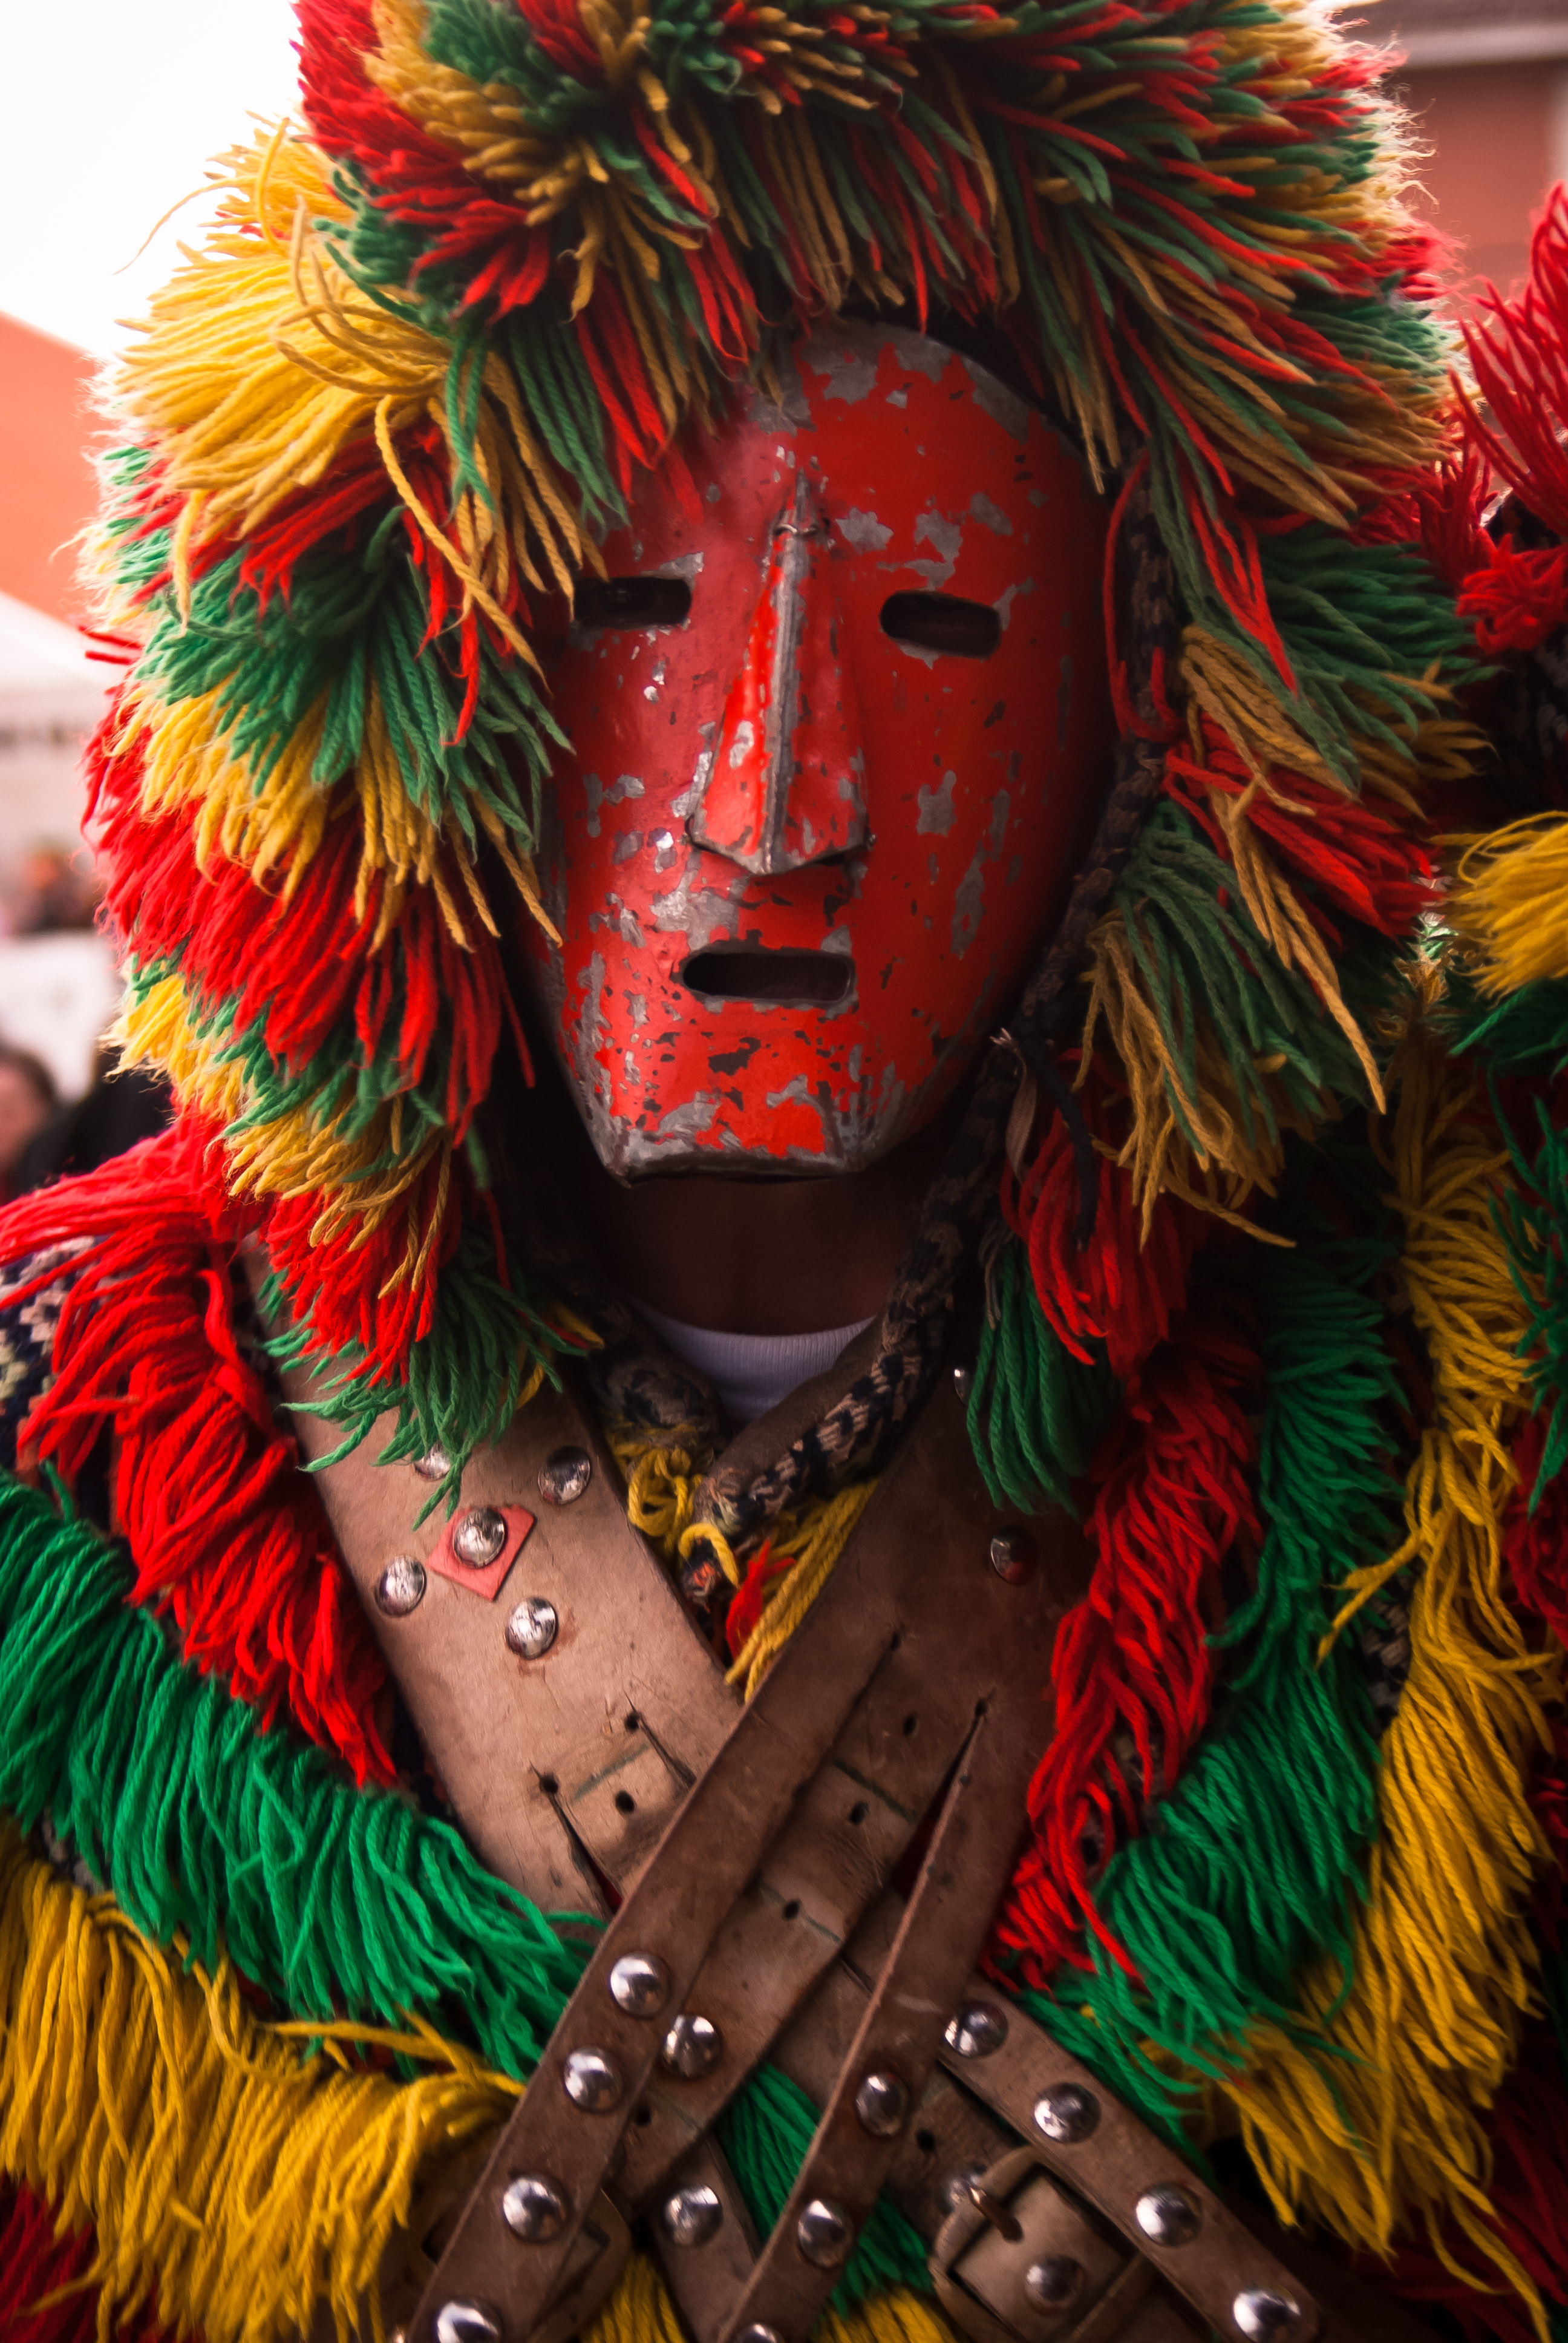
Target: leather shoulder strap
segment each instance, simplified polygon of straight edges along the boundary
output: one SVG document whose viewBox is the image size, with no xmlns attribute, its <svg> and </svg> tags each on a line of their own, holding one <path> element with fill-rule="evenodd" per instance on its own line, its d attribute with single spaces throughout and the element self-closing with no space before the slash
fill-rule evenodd
<svg viewBox="0 0 1568 2343">
<path fill-rule="evenodd" d="M 396 1422 L 387 1415 L 350 1454 L 315 1476 L 350 1576 L 438 1777 L 481 1861 L 544 1909 L 608 1910 L 601 1876 L 619 1887 L 636 1875 L 689 1787 L 720 1745 L 740 1706 L 655 1556 L 626 1518 L 618 1473 L 585 1409 L 564 1391 L 538 1393 L 499 1441 L 471 1459 L 457 1513 L 418 1521 L 435 1485 L 416 1463 L 377 1464 Z M 285 1378 L 303 1452 L 312 1461 L 331 1453 L 341 1430 L 309 1412 L 310 1381 L 298 1373 Z"/>
</svg>

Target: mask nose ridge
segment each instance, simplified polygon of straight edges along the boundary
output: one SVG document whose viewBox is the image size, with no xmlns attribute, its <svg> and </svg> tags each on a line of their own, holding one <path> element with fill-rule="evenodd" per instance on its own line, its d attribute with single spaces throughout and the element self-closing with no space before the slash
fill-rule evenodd
<svg viewBox="0 0 1568 2343">
<path fill-rule="evenodd" d="M 803 867 L 861 847 L 868 837 L 859 718 L 849 676 L 838 656 L 839 613 L 828 567 L 827 533 L 810 481 L 801 469 L 789 511 L 775 523 L 763 588 L 753 615 L 742 666 L 729 692 L 700 798 L 688 823 L 690 838 L 749 870 L 769 875 Z"/>
</svg>

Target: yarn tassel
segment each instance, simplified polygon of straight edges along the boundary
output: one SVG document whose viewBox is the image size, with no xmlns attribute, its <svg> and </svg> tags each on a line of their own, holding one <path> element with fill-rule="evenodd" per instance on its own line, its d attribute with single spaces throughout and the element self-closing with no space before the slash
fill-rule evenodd
<svg viewBox="0 0 1568 2343">
<path fill-rule="evenodd" d="M 45 1191 L 0 1222 L 0 1245 L 25 1253 L 73 1238 L 82 1242 L 55 1337 L 52 1379 L 20 1429 L 20 1453 L 75 1481 L 108 1436 L 113 1517 L 129 1546 L 135 1571 L 128 1598 L 171 1614 L 188 1660 L 255 1705 L 264 1726 L 286 1711 L 309 1737 L 342 1755 L 357 1780 L 391 1780 L 392 1765 L 377 1712 L 386 1681 L 384 1666 L 341 1566 L 319 1499 L 289 1434 L 276 1428 L 266 1387 L 236 1336 L 237 1302 L 229 1254 L 203 1213 L 178 1197 L 179 1138 L 165 1134 L 65 1188 Z"/>
</svg>

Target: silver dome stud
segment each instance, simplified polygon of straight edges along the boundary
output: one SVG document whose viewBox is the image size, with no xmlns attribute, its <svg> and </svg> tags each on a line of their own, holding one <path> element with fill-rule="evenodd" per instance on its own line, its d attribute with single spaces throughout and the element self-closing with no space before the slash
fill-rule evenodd
<svg viewBox="0 0 1568 2343">
<path fill-rule="evenodd" d="M 504 1516 L 493 1507 L 482 1506 L 471 1510 L 458 1522 L 452 1534 L 452 1549 L 457 1560 L 467 1567 L 484 1568 L 494 1563 L 502 1554 L 508 1540 L 508 1526 Z"/>
<path fill-rule="evenodd" d="M 592 1476 L 592 1463 L 587 1452 L 577 1446 L 564 1446 L 554 1451 L 540 1469 L 538 1478 L 540 1493 L 548 1503 L 564 1505 L 576 1502 L 587 1490 Z"/>
<path fill-rule="evenodd" d="M 838 2268 L 848 2257 L 854 2239 L 854 2227 L 845 2208 L 831 2200 L 819 2197 L 809 2200 L 800 2213 L 797 2225 L 797 2246 L 802 2257 L 815 2267 L 825 2268 Z"/>
<path fill-rule="evenodd" d="M 660 2052 L 661 2064 L 669 2071 L 685 2079 L 696 2079 L 708 2074 L 718 2065 L 724 2053 L 723 2036 L 718 2026 L 706 2017 L 694 2013 L 683 2013 L 676 2018 L 667 2033 Z"/>
<path fill-rule="evenodd" d="M 952 1382 L 956 1395 L 960 1404 L 967 1405 L 972 1393 L 974 1383 L 974 1366 L 968 1363 L 959 1363 L 954 1365 L 951 1371 Z"/>
<path fill-rule="evenodd" d="M 1197 2233 L 1201 2221 L 1199 2208 L 1186 2191 L 1173 2184 L 1162 2184 L 1141 2194 L 1134 2207 L 1135 2217 L 1141 2231 L 1153 2244 L 1173 2247 L 1190 2241 Z"/>
<path fill-rule="evenodd" d="M 872 2070 L 863 2077 L 855 2094 L 854 2109 L 861 2127 L 872 2137 L 882 2138 L 895 2137 L 902 2130 L 909 2112 L 910 2093 L 902 2078 L 891 2070 Z"/>
<path fill-rule="evenodd" d="M 1000 1578 L 1010 1584 L 1022 1583 L 1031 1575 L 1035 1563 L 1034 1543 L 1028 1531 L 1018 1525 L 1012 1525 L 1000 1532 L 990 1539 L 989 1552 L 990 1566 Z"/>
<path fill-rule="evenodd" d="M 734 2343 L 784 2343 L 784 2338 L 778 2328 L 761 2323 L 753 2323 L 741 2329 Z"/>
<path fill-rule="evenodd" d="M 1067 2255 L 1050 2255 L 1031 2265 L 1024 2276 L 1024 2290 L 1030 2302 L 1038 2308 L 1047 2312 L 1059 2312 L 1070 2307 L 1082 2288 L 1085 2275 L 1081 2264 Z"/>
<path fill-rule="evenodd" d="M 456 2299 L 445 2303 L 437 2312 L 435 2322 L 436 2343 L 502 2343 L 503 2331 L 498 2314 L 487 2304 L 469 2299 Z"/>
<path fill-rule="evenodd" d="M 527 2175 L 513 2179 L 501 2197 L 502 2217 L 514 2236 L 526 2243 L 548 2243 L 558 2237 L 565 2227 L 570 2206 L 559 2183 L 544 2175 Z"/>
<path fill-rule="evenodd" d="M 1073 2085 L 1060 2085 L 1046 2092 L 1035 2104 L 1032 2120 L 1043 2137 L 1058 2144 L 1076 2144 L 1089 2137 L 1100 2122 L 1100 2104 L 1091 2093 Z"/>
<path fill-rule="evenodd" d="M 941 2187 L 942 2199 L 950 2212 L 974 2203 L 974 2187 L 983 2180 L 986 2167 L 977 2163 L 959 2167 L 948 2176 Z"/>
<path fill-rule="evenodd" d="M 427 1575 L 423 1565 L 415 1556 L 397 1556 L 385 1567 L 376 1583 L 374 1592 L 377 1608 L 387 1616 L 395 1618 L 407 1617 L 417 1607 L 426 1594 Z"/>
<path fill-rule="evenodd" d="M 678 2188 L 660 2207 L 660 2221 L 665 2233 L 672 2244 L 682 2248 L 699 2247 L 709 2242 L 722 2226 L 724 2212 L 722 2202 L 715 2189 L 708 2184 L 694 2184 Z"/>
<path fill-rule="evenodd" d="M 1008 2021 L 1002 2010 L 993 2003 L 977 2000 L 961 2005 L 944 2031 L 943 2038 L 948 2047 L 965 2059 L 987 2057 L 1002 2046 L 1008 2036 Z"/>
<path fill-rule="evenodd" d="M 651 1954 L 633 1953 L 622 1956 L 613 1966 L 608 1977 L 608 1990 L 618 2007 L 632 2016 L 651 2018 L 659 2015 L 668 2002 L 671 1981 L 668 1967 L 661 1958 Z"/>
<path fill-rule="evenodd" d="M 517 1604 L 510 1614 L 504 1631 L 507 1646 L 515 1654 L 526 1660 L 538 1659 L 548 1653 L 556 1642 L 558 1631 L 558 1615 L 554 1605 L 543 1597 L 527 1597 Z"/>
<path fill-rule="evenodd" d="M 414 1469 L 419 1476 L 428 1481 L 437 1482 L 447 1478 L 451 1469 L 450 1461 L 444 1447 L 437 1443 L 416 1461 Z"/>
<path fill-rule="evenodd" d="M 1279 2339 L 1290 2334 L 1302 2322 L 1302 2306 L 1293 2297 L 1262 2288 L 1245 2290 L 1237 2296 L 1232 2306 L 1232 2317 L 1238 2330 L 1252 2343 L 1279 2343 Z"/>
<path fill-rule="evenodd" d="M 607 2054 L 595 2048 L 581 2048 L 569 2053 L 563 2065 L 563 2086 L 574 2104 L 586 2112 L 607 2113 L 618 2103 L 624 2088 L 619 2070 Z"/>
</svg>

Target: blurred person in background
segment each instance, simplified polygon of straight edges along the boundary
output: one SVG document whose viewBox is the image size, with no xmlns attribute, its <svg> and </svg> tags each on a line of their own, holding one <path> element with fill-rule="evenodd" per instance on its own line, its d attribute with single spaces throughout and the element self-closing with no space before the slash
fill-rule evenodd
<svg viewBox="0 0 1568 2343">
<path fill-rule="evenodd" d="M 98 895 L 98 887 L 82 853 L 58 842 L 39 842 L 30 850 L 22 865 L 21 886 L 12 923 L 12 932 L 19 936 L 90 930 L 93 925 Z"/>
<path fill-rule="evenodd" d="M 84 1097 L 55 1105 L 52 1113 L 27 1137 L 5 1194 L 7 1201 L 65 1175 L 87 1172 L 164 1129 L 169 1120 L 171 1101 L 167 1081 L 142 1068 L 117 1069 L 116 1051 L 106 1041 L 97 1051 L 92 1083 Z"/>
<path fill-rule="evenodd" d="M 0 1043 L 0 1200 L 7 1201 L 31 1183 L 19 1178 L 22 1159 L 57 1111 L 59 1101 L 54 1080 L 44 1064 L 33 1053 Z"/>
</svg>

